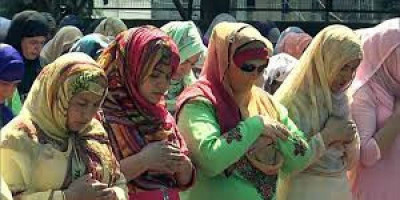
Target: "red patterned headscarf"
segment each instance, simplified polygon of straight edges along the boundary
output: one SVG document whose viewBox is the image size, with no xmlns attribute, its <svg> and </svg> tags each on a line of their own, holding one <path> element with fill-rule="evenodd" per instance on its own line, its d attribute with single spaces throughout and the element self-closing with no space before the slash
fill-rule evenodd
<svg viewBox="0 0 400 200">
<path fill-rule="evenodd" d="M 182 148 L 183 153 L 187 151 L 184 143 L 176 128 L 175 120 L 167 111 L 164 99 L 155 104 L 151 103 L 140 94 L 139 87 L 148 75 L 149 76 L 157 64 L 161 62 L 172 67 L 172 74 L 175 73 L 179 64 L 179 51 L 172 39 L 159 29 L 151 26 L 143 26 L 138 28 L 130 29 L 118 35 L 115 42 L 110 45 L 103 53 L 100 57 L 98 61 L 105 71 L 109 80 L 109 93 L 103 105 L 104 119 L 104 126 L 108 130 L 114 152 L 118 160 L 121 160 L 137 153 L 150 142 L 167 139 Z M 146 175 L 142 175 L 133 181 L 130 185 L 130 192 L 133 192 L 136 187 L 147 190 L 158 189 L 162 186 L 168 187 L 172 187 L 176 186 L 176 181 L 170 177 L 157 177 Z"/>
</svg>

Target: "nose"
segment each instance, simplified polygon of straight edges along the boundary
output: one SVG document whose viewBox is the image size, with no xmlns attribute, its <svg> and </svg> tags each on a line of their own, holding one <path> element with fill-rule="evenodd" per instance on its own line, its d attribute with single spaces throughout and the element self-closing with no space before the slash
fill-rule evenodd
<svg viewBox="0 0 400 200">
<path fill-rule="evenodd" d="M 83 120 L 86 122 L 87 122 L 91 121 L 94 116 L 98 110 L 99 109 L 95 106 L 88 106 L 87 109 L 82 109 L 81 115 Z"/>
<path fill-rule="evenodd" d="M 165 77 L 161 78 L 157 84 L 156 82 L 156 85 L 158 88 L 160 92 L 165 93 L 168 89 L 170 85 L 170 77 L 169 79 L 166 75 Z"/>
</svg>

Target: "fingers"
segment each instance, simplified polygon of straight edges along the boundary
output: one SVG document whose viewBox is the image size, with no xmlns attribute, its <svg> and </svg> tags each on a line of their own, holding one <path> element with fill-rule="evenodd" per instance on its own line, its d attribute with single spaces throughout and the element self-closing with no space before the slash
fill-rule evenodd
<svg viewBox="0 0 400 200">
<path fill-rule="evenodd" d="M 92 189 L 96 190 L 95 191 L 103 190 L 109 187 L 107 186 L 109 185 L 100 182 L 98 181 L 97 181 L 91 185 Z"/>
<path fill-rule="evenodd" d="M 96 195 L 96 199 L 100 200 L 113 199 L 114 199 L 116 195 L 114 190 L 112 189 L 114 188 L 107 188 L 100 191 L 97 191 Z"/>
</svg>

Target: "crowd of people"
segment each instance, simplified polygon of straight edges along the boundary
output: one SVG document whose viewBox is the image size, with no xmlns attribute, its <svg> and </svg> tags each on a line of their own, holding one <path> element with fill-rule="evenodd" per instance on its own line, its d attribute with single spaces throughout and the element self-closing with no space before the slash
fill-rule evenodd
<svg viewBox="0 0 400 200">
<path fill-rule="evenodd" d="M 0 199 L 9 200 L 205 200 L 322 200 L 395 200 L 399 197 L 400 161 L 396 156 L 400 151 L 399 123 L 400 115 L 400 18 L 389 19 L 373 27 L 355 30 L 343 25 L 329 25 L 313 37 L 298 27 L 289 27 L 281 32 L 273 22 L 242 23 L 227 13 L 217 15 L 204 36 L 193 21 L 172 21 L 159 28 L 149 25 L 129 28 L 118 18 L 106 18 L 96 21 L 89 27 L 83 28 L 76 17 L 68 16 L 57 24 L 50 14 L 24 10 L 10 19 L 0 17 Z"/>
</svg>

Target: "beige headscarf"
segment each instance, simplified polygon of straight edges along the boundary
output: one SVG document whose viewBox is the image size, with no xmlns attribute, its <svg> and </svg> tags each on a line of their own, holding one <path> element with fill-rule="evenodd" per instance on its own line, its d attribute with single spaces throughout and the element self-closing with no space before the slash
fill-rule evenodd
<svg viewBox="0 0 400 200">
<path fill-rule="evenodd" d="M 108 17 L 100 22 L 100 23 L 96 28 L 94 31 L 94 33 L 98 33 L 103 35 L 106 36 L 110 36 L 115 37 L 120 33 L 129 29 L 127 27 L 122 20 L 116 18 L 110 17 Z"/>
<path fill-rule="evenodd" d="M 63 54 L 68 52 L 69 50 L 75 42 L 79 40 L 83 35 L 81 31 L 77 28 L 73 26 L 65 26 L 60 29 L 56 34 L 52 40 L 51 40 L 46 44 L 41 52 L 42 66 L 44 66 L 53 62 L 54 61 Z"/>
<path fill-rule="evenodd" d="M 296 68 L 290 74 L 285 81 L 277 91 L 274 96 L 289 110 L 289 116 L 301 130 L 302 130 L 311 137 L 323 128 L 328 117 L 334 115 L 334 107 L 338 97 L 346 98 L 346 95 L 338 94 L 333 95 L 329 85 L 334 81 L 338 74 L 345 64 L 353 60 L 362 58 L 361 42 L 359 38 L 350 28 L 340 25 L 331 25 L 320 32 L 314 39 L 300 60 Z"/>
</svg>

